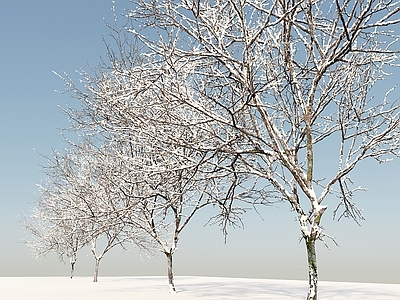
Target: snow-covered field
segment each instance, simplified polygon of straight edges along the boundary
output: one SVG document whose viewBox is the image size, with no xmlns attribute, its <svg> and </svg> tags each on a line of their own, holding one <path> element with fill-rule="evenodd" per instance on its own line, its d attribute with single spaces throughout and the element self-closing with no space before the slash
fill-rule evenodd
<svg viewBox="0 0 400 300">
<path fill-rule="evenodd" d="M 183 299 L 187 300 L 198 299 L 216 299 L 220 300 L 239 299 L 250 299 L 254 300 L 261 299 L 305 299 L 307 285 L 305 281 L 259 279 L 220 278 L 208 277 L 194 277 L 186 276 L 176 277 L 177 294 L 173 295 L 168 294 L 167 278 L 163 277 L 151 276 L 147 277 L 100 277 L 98 283 L 92 283 L 90 277 L 77 277 L 72 279 L 61 277 L 0 277 L 0 299 L 5 300 L 72 300 L 85 300 L 89 299 L 104 300 L 119 300 L 134 299 L 138 300 L 157 299 Z M 350 299 L 354 300 L 377 299 L 400 299 L 400 284 L 341 283 L 337 282 L 320 282 L 319 293 L 319 299 Z"/>
</svg>

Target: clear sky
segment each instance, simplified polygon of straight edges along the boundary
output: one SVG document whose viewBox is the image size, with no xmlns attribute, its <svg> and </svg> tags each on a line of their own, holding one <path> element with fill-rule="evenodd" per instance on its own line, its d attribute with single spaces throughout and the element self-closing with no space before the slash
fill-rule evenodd
<svg viewBox="0 0 400 300">
<path fill-rule="evenodd" d="M 20 242 L 22 236 L 16 216 L 29 212 L 36 188 L 42 177 L 40 165 L 47 162 L 33 150 L 49 155 L 52 148 L 61 150 L 64 146 L 59 128 L 65 128 L 69 124 L 57 105 L 73 105 L 74 101 L 70 96 L 57 94 L 54 90 L 63 90 L 63 82 L 51 72 L 74 74 L 77 68 L 88 69 L 99 64 L 99 56 L 106 54 L 102 38 L 108 32 L 103 22 L 103 16 L 111 20 L 111 0 L 72 0 L 66 1 L 44 0 L 30 1 L 26 0 L 0 1 L 0 227 L 0 276 L 36 276 L 69 275 L 69 266 L 59 262 L 51 255 L 39 262 L 30 257 L 30 250 Z M 245 229 L 230 229 L 226 245 L 218 227 L 203 227 L 207 214 L 199 215 L 182 235 L 174 263 L 176 275 L 195 275 L 306 279 L 307 275 L 305 246 L 298 242 L 300 235 L 299 227 L 285 204 L 261 210 L 264 222 L 254 213 L 249 213 L 244 217 Z M 362 164 L 353 176 L 357 184 L 369 187 L 369 192 L 357 194 L 355 200 L 364 210 L 365 220 L 360 227 L 350 220 L 332 221 L 332 212 L 335 207 L 334 199 L 326 203 L 329 207 L 322 222 L 328 234 L 336 236 L 340 247 L 331 244 L 331 251 L 319 245 L 317 252 L 321 280 L 380 282 L 400 283 L 400 204 L 399 187 L 400 159 L 389 164 L 379 165 L 373 162 Z M 117 248 L 105 256 L 100 269 L 100 275 L 164 275 L 166 271 L 165 257 L 141 258 L 135 250 L 125 253 Z M 91 275 L 93 260 L 88 248 L 81 252 L 76 268 L 76 275 Z M 382 92 L 400 76 L 398 71 L 392 79 L 382 86 Z M 117 10 L 128 6 L 128 1 L 116 0 Z M 329 163 L 329 157 L 320 160 L 321 164 Z"/>
</svg>

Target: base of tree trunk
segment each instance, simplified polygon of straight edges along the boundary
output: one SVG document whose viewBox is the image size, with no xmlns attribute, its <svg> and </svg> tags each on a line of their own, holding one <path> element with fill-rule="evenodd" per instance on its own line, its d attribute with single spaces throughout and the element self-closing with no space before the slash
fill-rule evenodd
<svg viewBox="0 0 400 300">
<path fill-rule="evenodd" d="M 167 269 L 168 275 L 169 289 L 169 293 L 171 294 L 175 294 L 176 292 L 175 286 L 174 284 L 173 267 L 173 260 L 172 262 L 173 254 L 171 253 L 165 253 L 167 257 Z"/>
<path fill-rule="evenodd" d="M 169 284 L 169 293 L 172 294 L 176 294 L 177 293 L 175 288 L 173 284 Z"/>
<path fill-rule="evenodd" d="M 71 269 L 70 278 L 72 279 L 74 275 L 74 272 L 75 262 L 72 262 L 71 265 Z"/>
<path fill-rule="evenodd" d="M 94 272 L 93 282 L 98 282 L 99 265 L 100 262 L 101 261 L 96 259 L 95 263 L 95 267 Z"/>
<path fill-rule="evenodd" d="M 317 264 L 315 246 L 315 240 L 314 240 L 310 238 L 306 240 L 307 253 L 308 261 L 309 280 L 307 300 L 317 300 L 317 291 L 318 281 Z"/>
</svg>

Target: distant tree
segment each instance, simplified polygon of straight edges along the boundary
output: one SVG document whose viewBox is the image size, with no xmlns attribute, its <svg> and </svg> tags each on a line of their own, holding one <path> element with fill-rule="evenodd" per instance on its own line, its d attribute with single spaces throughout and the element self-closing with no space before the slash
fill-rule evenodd
<svg viewBox="0 0 400 300">
<path fill-rule="evenodd" d="M 132 244 L 141 251 L 148 255 L 152 253 L 154 246 L 145 233 L 138 225 L 138 221 L 133 224 L 126 224 L 125 219 L 126 211 L 129 211 L 130 216 L 138 220 L 139 216 L 137 206 L 138 201 L 128 201 L 123 193 L 121 193 L 122 187 L 118 184 L 119 176 L 116 174 L 121 174 L 121 163 L 115 156 L 115 150 L 108 145 L 96 147 L 91 143 L 80 145 L 79 158 L 85 160 L 89 157 L 91 161 L 91 166 L 94 171 L 89 177 L 92 182 L 95 201 L 88 202 L 88 206 L 90 210 L 95 216 L 90 228 L 91 240 L 91 252 L 95 260 L 94 277 L 94 282 L 97 282 L 100 262 L 106 253 L 114 247 L 119 246 L 125 250 L 125 244 Z M 99 243 L 102 246 L 99 251 Z"/>
<path fill-rule="evenodd" d="M 34 257 L 38 259 L 50 253 L 57 254 L 62 262 L 65 256 L 69 259 L 71 267 L 70 277 L 73 278 L 78 251 L 84 247 L 90 242 L 90 238 L 87 234 L 88 218 L 78 218 L 76 208 L 77 203 L 75 202 L 76 191 L 73 191 L 71 186 L 66 179 L 65 174 L 61 177 L 61 172 L 71 171 L 70 166 L 64 164 L 60 152 L 53 152 L 54 160 L 49 160 L 49 165 L 44 170 L 46 174 L 46 178 L 42 184 L 38 186 L 38 199 L 28 216 L 24 216 L 23 220 L 24 226 L 30 236 L 26 238 L 27 246 L 31 247 Z M 75 193 L 73 198 L 72 193 Z"/>
<path fill-rule="evenodd" d="M 65 255 L 70 258 L 72 278 L 77 257 L 77 252 L 86 245 L 91 245 L 91 251 L 95 260 L 94 277 L 94 283 L 98 280 L 99 263 L 107 252 L 116 246 L 123 246 L 127 243 L 132 243 L 141 250 L 147 251 L 150 246 L 138 229 L 124 225 L 118 214 L 125 202 L 118 198 L 110 179 L 114 169 L 109 169 L 110 165 L 107 161 L 107 157 L 101 156 L 105 151 L 87 141 L 81 144 L 70 144 L 70 148 L 63 153 L 54 150 L 52 158 L 48 158 L 48 165 L 44 169 L 46 176 L 45 185 L 39 186 L 39 199 L 32 211 L 31 215 L 25 218 L 25 226 L 33 236 L 27 243 L 32 249 L 35 256 L 40 257 L 50 252 L 54 252 L 59 255 L 61 259 Z M 101 241 L 104 246 L 99 253 L 97 242 Z"/>
<path fill-rule="evenodd" d="M 80 249 L 87 245 L 88 241 L 85 237 L 81 229 L 79 222 L 75 222 L 66 220 L 59 219 L 60 213 L 59 209 L 54 211 L 54 207 L 47 207 L 47 203 L 44 201 L 39 201 L 37 206 L 33 208 L 29 216 L 25 216 L 23 220 L 24 228 L 28 231 L 29 235 L 25 241 L 27 246 L 31 248 L 34 258 L 39 259 L 50 253 L 56 254 L 59 257 L 60 261 L 64 261 L 64 257 L 68 257 L 71 269 L 70 274 L 71 279 L 73 278 L 76 264 L 78 258 L 77 254 Z"/>
<path fill-rule="evenodd" d="M 178 247 L 179 236 L 196 213 L 201 209 L 211 203 L 210 198 L 205 193 L 198 181 L 195 180 L 196 170 L 189 168 L 182 168 L 172 171 L 150 172 L 146 181 L 146 192 L 143 194 L 143 185 L 140 185 L 141 188 L 140 195 L 134 193 L 133 197 L 141 199 L 139 203 L 134 207 L 140 211 L 140 220 L 137 219 L 137 214 L 131 214 L 127 212 L 125 222 L 134 226 L 138 226 L 152 238 L 160 251 L 166 255 L 167 261 L 167 273 L 170 293 L 176 293 L 174 281 L 173 268 L 173 255 L 177 251 Z M 161 168 L 166 167 L 158 163 L 150 167 L 157 168 Z M 125 180 L 130 180 L 130 178 L 125 178 Z"/>
</svg>

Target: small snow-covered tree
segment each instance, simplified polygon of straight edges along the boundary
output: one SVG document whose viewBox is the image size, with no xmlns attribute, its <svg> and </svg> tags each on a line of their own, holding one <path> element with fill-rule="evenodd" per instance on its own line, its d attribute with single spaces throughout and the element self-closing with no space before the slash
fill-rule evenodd
<svg viewBox="0 0 400 300">
<path fill-rule="evenodd" d="M 76 264 L 78 257 L 77 255 L 78 251 L 87 245 L 89 241 L 85 236 L 81 229 L 80 223 L 69 220 L 60 219 L 61 211 L 52 206 L 48 205 L 45 200 L 39 200 L 36 207 L 32 208 L 31 214 L 23 219 L 23 226 L 28 232 L 30 237 L 25 239 L 27 246 L 31 248 L 34 258 L 39 259 L 50 253 L 57 255 L 62 262 L 66 256 L 69 260 L 70 266 L 71 267 L 70 274 L 71 279 L 73 278 Z"/>
<path fill-rule="evenodd" d="M 53 155 L 54 159 L 48 159 L 49 165 L 44 169 L 46 177 L 41 185 L 38 185 L 38 199 L 29 216 L 25 216 L 23 220 L 24 226 L 31 235 L 26 241 L 27 245 L 30 247 L 35 258 L 40 258 L 49 253 L 56 253 L 62 261 L 65 255 L 70 260 L 71 270 L 71 278 L 73 278 L 78 251 L 87 245 L 90 241 L 87 228 L 89 223 L 88 218 L 78 216 L 77 203 L 76 199 L 83 195 L 84 191 L 80 188 L 78 192 L 74 190 L 70 180 L 67 179 L 72 173 L 71 165 L 66 163 L 59 152 L 54 151 Z"/>
<path fill-rule="evenodd" d="M 91 245 L 91 252 L 95 260 L 94 277 L 94 282 L 97 282 L 99 266 L 100 261 L 108 251 L 117 246 L 122 246 L 126 243 L 132 243 L 142 250 L 147 251 L 149 245 L 138 229 L 124 225 L 121 218 L 118 214 L 121 210 L 125 202 L 118 198 L 110 177 L 114 171 L 107 162 L 107 152 L 102 148 L 98 148 L 88 141 L 79 144 L 71 143 L 69 148 L 63 153 L 54 150 L 52 158 L 48 158 L 49 165 L 44 168 L 46 176 L 46 184 L 39 186 L 39 199 L 34 208 L 30 217 L 25 218 L 25 226 L 35 238 L 28 240 L 28 244 L 38 257 L 49 252 L 55 252 L 61 257 L 65 255 L 70 258 L 71 266 L 71 279 L 73 274 L 78 250 L 87 245 Z M 99 241 L 105 246 L 99 251 L 97 245 Z"/>
<path fill-rule="evenodd" d="M 138 220 L 138 210 L 134 208 L 138 205 L 133 201 L 128 201 L 121 191 L 121 187 L 118 182 L 119 178 L 117 174 L 121 174 L 121 162 L 114 156 L 115 149 L 110 148 L 110 145 L 104 145 L 100 147 L 95 147 L 91 144 L 85 144 L 80 152 L 81 157 L 90 157 L 92 169 L 96 171 L 89 176 L 94 185 L 93 192 L 96 200 L 89 204 L 95 217 L 91 224 L 91 252 L 95 260 L 94 277 L 94 282 L 97 282 L 100 262 L 106 253 L 116 246 L 121 246 L 124 250 L 126 244 L 132 244 L 141 251 L 147 254 L 152 253 L 153 245 L 142 229 L 137 226 L 138 222 L 131 224 L 126 224 L 124 215 L 129 211 L 131 216 L 135 215 Z"/>
</svg>

